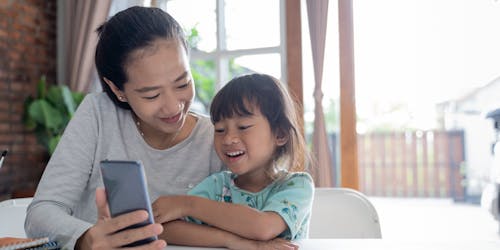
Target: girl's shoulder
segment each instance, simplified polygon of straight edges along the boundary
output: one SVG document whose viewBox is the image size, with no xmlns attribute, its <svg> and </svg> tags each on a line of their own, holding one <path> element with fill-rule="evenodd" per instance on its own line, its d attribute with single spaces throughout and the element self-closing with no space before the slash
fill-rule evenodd
<svg viewBox="0 0 500 250">
<path fill-rule="evenodd" d="M 225 184 L 226 183 L 231 183 L 232 181 L 235 177 L 235 175 L 229 171 L 224 171 L 226 170 L 222 171 L 216 172 L 212 174 L 205 178 L 206 181 L 213 182 L 217 182 Z"/>
<path fill-rule="evenodd" d="M 309 182 L 313 182 L 312 176 L 309 173 L 305 172 L 289 172 L 285 175 L 284 179 L 286 183 L 287 182 L 293 180 L 303 180 Z"/>
<path fill-rule="evenodd" d="M 306 172 L 287 172 L 278 180 L 277 181 L 278 187 L 279 185 L 282 189 L 285 188 L 298 187 L 305 188 L 314 188 L 314 183 L 312 178 L 310 174 Z"/>
</svg>

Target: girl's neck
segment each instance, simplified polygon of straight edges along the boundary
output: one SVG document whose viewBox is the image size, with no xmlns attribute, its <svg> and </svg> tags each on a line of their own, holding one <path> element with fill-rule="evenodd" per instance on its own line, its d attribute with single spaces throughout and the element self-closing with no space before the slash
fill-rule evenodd
<svg viewBox="0 0 500 250">
<path fill-rule="evenodd" d="M 270 184 L 274 181 L 273 180 L 266 172 L 262 171 L 263 172 L 255 173 L 246 173 L 248 174 L 238 176 L 234 181 L 235 181 L 235 185 L 241 189 L 254 193 L 255 193 L 259 192 L 265 188 Z"/>
</svg>

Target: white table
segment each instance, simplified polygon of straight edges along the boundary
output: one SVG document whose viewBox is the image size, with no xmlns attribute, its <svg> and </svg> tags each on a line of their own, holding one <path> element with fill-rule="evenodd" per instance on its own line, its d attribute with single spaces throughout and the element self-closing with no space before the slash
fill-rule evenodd
<svg viewBox="0 0 500 250">
<path fill-rule="evenodd" d="M 300 245 L 299 249 L 314 250 L 364 250 L 368 249 L 373 250 L 452 250 L 500 250 L 500 239 L 497 241 L 461 240 L 449 241 L 443 240 L 439 241 L 433 240 L 428 241 L 422 240 L 403 240 L 399 241 L 379 239 L 309 239 L 296 242 Z M 206 248 L 174 246 L 172 246 L 167 246 L 167 250 L 197 250 L 220 249 L 222 248 Z"/>
</svg>

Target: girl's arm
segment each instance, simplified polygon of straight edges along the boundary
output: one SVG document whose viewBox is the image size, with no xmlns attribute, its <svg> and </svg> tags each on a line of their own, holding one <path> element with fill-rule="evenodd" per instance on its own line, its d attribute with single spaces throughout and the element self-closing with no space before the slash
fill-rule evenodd
<svg viewBox="0 0 500 250">
<path fill-rule="evenodd" d="M 280 215 L 274 212 L 259 211 L 253 208 L 243 205 L 213 201 L 205 198 L 194 196 L 186 196 L 163 196 L 154 202 L 153 207 L 156 223 L 162 223 L 170 221 L 186 216 L 193 217 L 225 231 L 231 232 L 245 238 L 249 239 L 265 241 L 273 239 L 287 229 L 287 225 Z"/>
<path fill-rule="evenodd" d="M 266 249 L 298 249 L 298 246 L 286 240 L 280 239 L 269 241 L 257 241 L 245 239 L 232 233 L 213 227 L 177 220 L 176 220 L 163 224 L 164 228 L 163 233 L 159 235 L 159 238 L 166 240 L 169 244 L 178 245 L 183 245 L 205 247 L 224 247 L 230 249 L 257 249 L 261 250 Z"/>
</svg>

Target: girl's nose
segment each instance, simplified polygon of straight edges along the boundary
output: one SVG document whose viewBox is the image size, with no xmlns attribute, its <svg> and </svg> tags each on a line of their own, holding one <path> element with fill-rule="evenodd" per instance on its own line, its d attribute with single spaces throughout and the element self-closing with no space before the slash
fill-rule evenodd
<svg viewBox="0 0 500 250">
<path fill-rule="evenodd" d="M 239 138 L 235 135 L 231 133 L 228 133 L 224 138 L 224 144 L 227 145 L 238 144 L 240 142 Z"/>
</svg>

